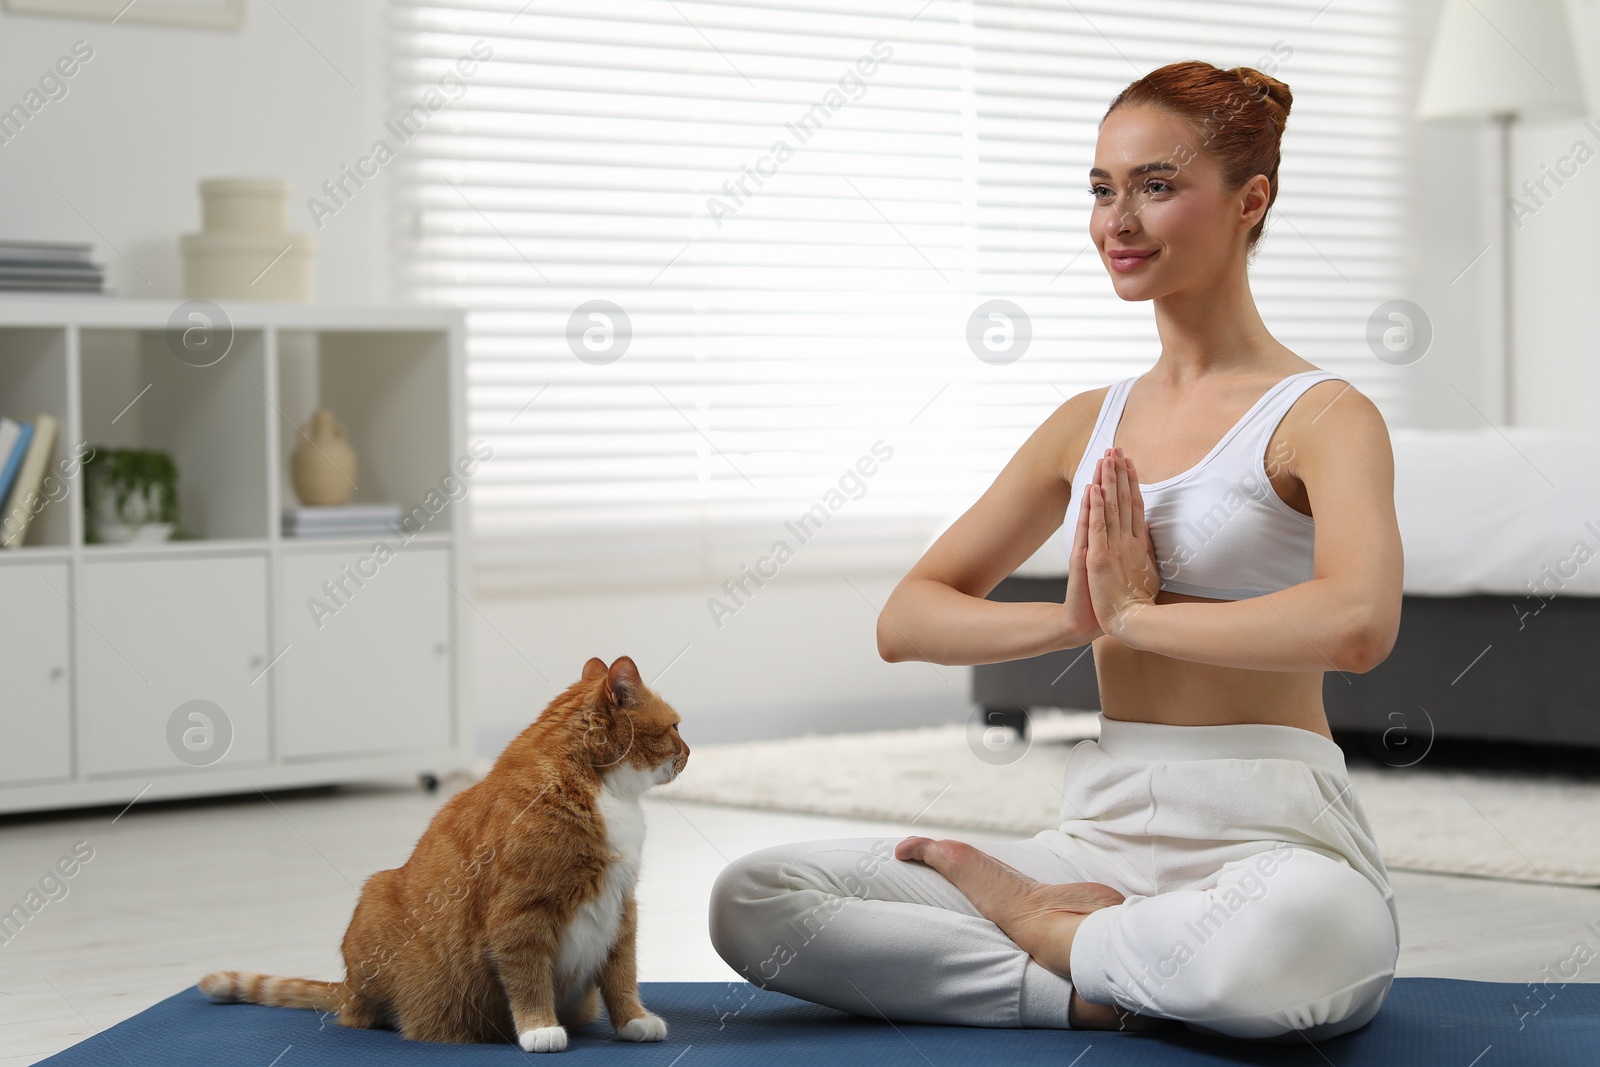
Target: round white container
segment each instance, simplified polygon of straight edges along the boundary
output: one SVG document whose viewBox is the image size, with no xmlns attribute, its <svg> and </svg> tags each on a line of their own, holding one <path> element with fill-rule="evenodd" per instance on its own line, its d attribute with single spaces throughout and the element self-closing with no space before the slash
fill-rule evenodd
<svg viewBox="0 0 1600 1067">
<path fill-rule="evenodd" d="M 263 300 L 293 302 L 313 302 L 315 235 L 283 232 L 263 234 L 222 231 L 181 235 L 185 299 L 236 300 Z"/>
<path fill-rule="evenodd" d="M 218 178 L 199 181 L 199 187 L 202 199 L 202 229 L 207 232 L 281 233 L 287 229 L 289 186 L 286 180 L 265 178 Z"/>
</svg>

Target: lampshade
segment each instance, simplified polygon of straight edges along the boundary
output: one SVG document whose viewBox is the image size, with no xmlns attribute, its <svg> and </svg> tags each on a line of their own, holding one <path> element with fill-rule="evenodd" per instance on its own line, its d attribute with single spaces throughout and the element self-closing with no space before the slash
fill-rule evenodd
<svg viewBox="0 0 1600 1067">
<path fill-rule="evenodd" d="M 1506 115 L 1552 118 L 1587 114 L 1585 93 L 1572 41 L 1573 34 L 1562 0 L 1445 0 L 1424 77 L 1416 117 L 1421 120 L 1478 118 Z"/>
</svg>

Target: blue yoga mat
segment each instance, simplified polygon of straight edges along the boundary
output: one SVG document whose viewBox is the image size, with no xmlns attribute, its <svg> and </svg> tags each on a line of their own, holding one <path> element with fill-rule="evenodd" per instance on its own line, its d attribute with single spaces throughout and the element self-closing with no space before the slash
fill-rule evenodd
<svg viewBox="0 0 1600 1067">
<path fill-rule="evenodd" d="M 1600 983 L 1583 983 L 1531 986 L 1431 978 L 1397 979 L 1377 1017 L 1363 1029 L 1316 1045 L 1270 1045 L 1208 1037 L 1178 1027 L 1147 1033 L 991 1029 L 890 1023 L 846 1014 L 741 983 L 644 983 L 640 994 L 648 1007 L 669 1021 L 669 1039 L 644 1045 L 616 1041 L 604 1019 L 572 1032 L 567 1051 L 551 1054 L 554 1064 L 629 1064 L 638 1067 L 806 1067 L 869 1064 L 873 1067 L 958 1067 L 985 1063 L 1093 1067 L 1182 1067 L 1217 1064 L 1304 1065 L 1308 1067 L 1456 1067 L 1537 1064 L 1541 1067 L 1591 1067 L 1600 1062 Z M 43 1062 L 56 1067 L 389 1067 L 526 1063 L 530 1055 L 511 1045 L 445 1045 L 405 1041 L 393 1032 L 346 1029 L 312 1011 L 210 1003 L 193 987 Z"/>
</svg>

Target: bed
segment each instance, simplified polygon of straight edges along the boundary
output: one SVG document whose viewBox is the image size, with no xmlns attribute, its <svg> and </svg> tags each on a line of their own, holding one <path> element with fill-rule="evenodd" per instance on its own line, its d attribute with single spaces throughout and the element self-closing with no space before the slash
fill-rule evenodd
<svg viewBox="0 0 1600 1067">
<path fill-rule="evenodd" d="M 1324 707 L 1334 730 L 1369 732 L 1380 739 L 1384 759 L 1398 764 L 1421 756 L 1438 736 L 1600 747 L 1600 436 L 1519 427 L 1469 431 L 1392 430 L 1396 507 L 1405 555 L 1402 619 L 1396 644 L 1387 660 L 1364 675 L 1329 671 L 1324 680 Z M 1021 725 L 1029 708 L 1099 709 L 1092 653 L 1086 647 L 973 668 L 971 697 L 991 723 Z M 988 596 L 995 601 L 1060 600 L 1064 595 L 1067 548 L 1060 530 Z"/>
</svg>

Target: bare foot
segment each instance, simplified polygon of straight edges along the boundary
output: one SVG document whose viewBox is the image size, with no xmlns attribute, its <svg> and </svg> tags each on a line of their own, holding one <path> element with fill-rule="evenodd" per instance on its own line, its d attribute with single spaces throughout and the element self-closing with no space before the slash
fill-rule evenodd
<svg viewBox="0 0 1600 1067">
<path fill-rule="evenodd" d="M 1070 979 L 1070 951 L 1077 927 L 1088 913 L 1123 902 L 1125 896 L 1106 884 L 1091 882 L 1052 884 L 1039 882 L 964 842 L 911 837 L 896 845 L 896 859 L 922 862 L 940 872 L 970 900 L 979 913 L 997 924 L 1007 936 L 1043 967 Z M 1125 1030 L 1150 1030 L 1170 1025 L 1170 1020 L 1143 1016 L 1118 1007 L 1086 1001 L 1074 989 L 1069 1008 L 1069 1023 L 1076 1029 Z"/>
<path fill-rule="evenodd" d="M 895 850 L 896 859 L 920 861 L 940 872 L 965 895 L 982 915 L 995 923 L 1040 965 L 1063 977 L 1070 977 L 1070 952 L 1076 929 L 1087 913 L 1123 902 L 1125 896 L 1108 885 L 1092 882 L 1053 884 L 1039 882 L 964 842 L 913 837 L 900 841 Z"/>
<path fill-rule="evenodd" d="M 900 841 L 895 850 L 896 859 L 920 861 L 940 872 L 966 896 L 983 916 L 994 922 L 1041 966 L 1070 979 L 1070 950 L 1078 926 L 1088 913 L 1123 902 L 1125 896 L 1108 885 L 1092 882 L 1053 884 L 1039 882 L 964 842 L 913 837 Z M 1123 1030 L 1151 1030 L 1172 1024 L 1170 1020 L 1143 1016 L 1116 1006 L 1085 1001 L 1074 989 L 1069 1008 L 1069 1023 L 1076 1029 Z"/>
</svg>

